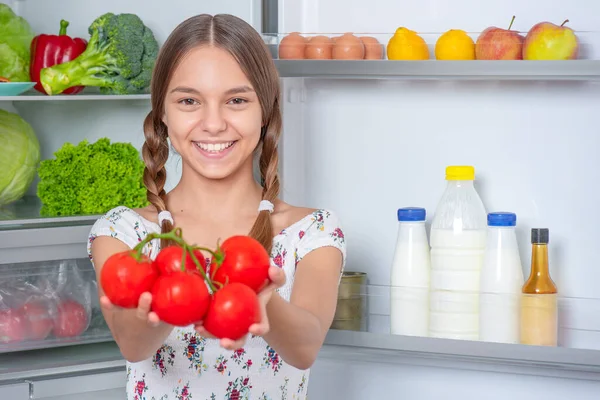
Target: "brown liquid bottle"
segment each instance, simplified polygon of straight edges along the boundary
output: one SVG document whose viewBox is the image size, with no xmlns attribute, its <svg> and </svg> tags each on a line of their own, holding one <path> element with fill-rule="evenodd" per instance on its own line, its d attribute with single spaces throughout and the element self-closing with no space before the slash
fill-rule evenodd
<svg viewBox="0 0 600 400">
<path fill-rule="evenodd" d="M 522 288 L 521 307 L 520 341 L 522 344 L 548 346 L 557 346 L 558 320 L 557 288 L 550 276 L 548 257 L 549 229 L 543 228 L 536 228 L 531 230 L 532 255 L 530 276 Z"/>
</svg>

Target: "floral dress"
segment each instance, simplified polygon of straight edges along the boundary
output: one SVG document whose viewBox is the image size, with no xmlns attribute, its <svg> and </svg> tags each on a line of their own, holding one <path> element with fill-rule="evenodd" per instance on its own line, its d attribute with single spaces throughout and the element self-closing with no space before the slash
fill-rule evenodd
<svg viewBox="0 0 600 400">
<path fill-rule="evenodd" d="M 191 327 L 175 328 L 162 346 L 147 360 L 135 363 L 127 363 L 127 400 L 283 400 L 306 399 L 307 388 L 310 370 L 300 370 L 284 362 L 262 337 L 250 337 L 243 348 L 236 351 L 229 351 L 219 346 L 218 340 L 202 338 Z M 287 280 L 285 285 L 277 290 L 286 301 L 290 298 L 297 263 L 312 250 L 325 246 L 333 246 L 341 251 L 345 266 L 346 252 L 345 238 L 337 218 L 333 212 L 321 208 L 285 229 L 274 237 L 271 262 L 285 271 Z M 98 219 L 91 230 L 87 248 L 91 259 L 91 243 L 97 236 L 110 236 L 120 240 L 132 248 L 150 232 L 159 232 L 159 226 L 126 207 L 117 207 Z M 144 252 L 154 259 L 159 251 L 159 240 L 154 240 L 145 247 Z"/>
</svg>

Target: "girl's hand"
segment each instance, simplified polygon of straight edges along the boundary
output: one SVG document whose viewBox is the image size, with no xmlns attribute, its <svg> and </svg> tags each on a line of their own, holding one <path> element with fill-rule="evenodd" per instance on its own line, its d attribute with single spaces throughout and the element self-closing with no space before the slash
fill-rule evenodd
<svg viewBox="0 0 600 400">
<path fill-rule="evenodd" d="M 151 307 L 152 299 L 152 295 L 148 292 L 144 292 L 140 297 L 135 315 L 140 321 L 145 321 L 149 326 L 154 327 L 160 326 L 161 322 L 158 316 L 155 312 L 150 311 Z M 110 301 L 107 296 L 101 296 L 100 301 L 101 308 L 105 311 L 112 311 L 116 309 L 122 309 L 114 305 Z"/>
<path fill-rule="evenodd" d="M 249 326 L 249 334 L 257 336 L 264 336 L 270 329 L 266 308 L 268 303 L 271 298 L 274 291 L 285 284 L 286 280 L 284 271 L 278 267 L 271 266 L 269 270 L 269 276 L 271 280 L 270 284 L 258 293 L 258 297 L 261 313 L 261 322 Z M 226 349 L 231 350 L 235 350 L 243 347 L 247 341 L 248 334 L 237 340 L 234 340 L 224 338 L 220 340 L 220 345 Z M 194 326 L 197 333 L 206 338 L 216 339 L 203 327 L 202 323 L 199 323 Z"/>
</svg>

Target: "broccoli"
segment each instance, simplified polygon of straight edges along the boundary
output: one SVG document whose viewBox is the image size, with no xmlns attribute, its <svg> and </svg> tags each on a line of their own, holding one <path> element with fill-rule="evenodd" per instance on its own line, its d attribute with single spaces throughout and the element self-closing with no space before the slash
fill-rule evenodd
<svg viewBox="0 0 600 400">
<path fill-rule="evenodd" d="M 153 68 L 158 54 L 159 46 L 152 32 L 136 14 L 120 14 L 106 13 L 95 20 L 89 27 L 90 39 L 86 50 L 76 58 L 68 62 L 42 69 L 40 76 L 41 83 L 48 94 L 58 94 L 73 86 L 92 86 L 100 88 L 101 93 L 108 94 L 131 94 L 148 93 Z"/>
</svg>

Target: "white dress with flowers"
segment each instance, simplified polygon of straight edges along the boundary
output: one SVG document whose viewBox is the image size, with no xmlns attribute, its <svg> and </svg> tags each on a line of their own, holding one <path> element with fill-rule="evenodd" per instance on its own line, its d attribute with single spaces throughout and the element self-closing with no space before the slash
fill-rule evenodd
<svg viewBox="0 0 600 400">
<path fill-rule="evenodd" d="M 127 400 L 281 400 L 306 399 L 308 380 L 310 370 L 299 370 L 285 363 L 262 337 L 250 337 L 244 348 L 237 351 L 229 351 L 220 347 L 218 341 L 201 337 L 191 327 L 175 328 L 165 342 L 150 359 L 136 363 L 127 363 Z M 320 209 L 290 226 L 274 237 L 271 259 L 272 264 L 285 270 L 287 282 L 278 292 L 283 298 L 289 301 L 297 263 L 312 250 L 325 246 L 332 246 L 341 250 L 345 264 L 346 254 L 345 238 L 338 220 L 332 211 Z M 99 236 L 109 236 L 117 238 L 133 249 L 148 233 L 159 232 L 159 226 L 126 207 L 117 207 L 98 219 L 91 230 L 88 242 L 89 255 L 92 241 Z M 159 240 L 154 240 L 145 247 L 144 252 L 154 259 L 159 249 Z"/>
</svg>

